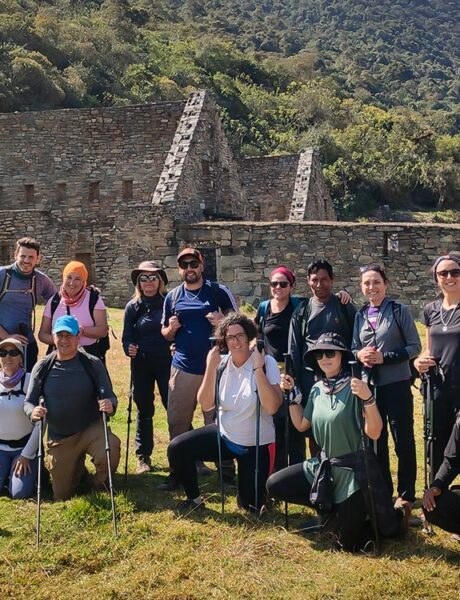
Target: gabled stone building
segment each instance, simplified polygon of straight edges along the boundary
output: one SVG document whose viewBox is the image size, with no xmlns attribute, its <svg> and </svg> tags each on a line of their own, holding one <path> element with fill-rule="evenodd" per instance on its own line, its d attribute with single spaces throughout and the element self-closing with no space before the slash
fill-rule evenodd
<svg viewBox="0 0 460 600">
<path fill-rule="evenodd" d="M 254 304 L 268 295 L 267 276 L 274 265 L 284 263 L 295 269 L 298 276 L 298 293 L 304 294 L 306 265 L 317 256 L 326 256 L 335 264 L 338 285 L 358 294 L 358 264 L 375 260 L 383 261 L 400 286 L 393 293 L 417 307 L 434 293 L 429 278 L 420 279 L 420 272 L 429 266 L 432 256 L 459 246 L 459 226 L 418 226 L 394 223 L 364 224 L 337 222 L 322 172 L 318 154 L 311 148 L 298 155 L 236 159 L 232 154 L 212 98 L 204 92 L 191 94 L 187 101 L 157 103 L 116 108 L 74 109 L 0 115 L 0 264 L 10 263 L 15 239 L 31 234 L 42 242 L 44 267 L 58 283 L 64 265 L 73 257 L 87 263 L 93 282 L 101 288 L 108 305 L 123 306 L 131 293 L 129 273 L 142 259 L 155 258 L 163 263 L 173 284 L 177 277 L 175 257 L 179 248 L 189 243 L 199 246 L 205 255 L 209 275 L 226 282 L 241 299 Z"/>
</svg>

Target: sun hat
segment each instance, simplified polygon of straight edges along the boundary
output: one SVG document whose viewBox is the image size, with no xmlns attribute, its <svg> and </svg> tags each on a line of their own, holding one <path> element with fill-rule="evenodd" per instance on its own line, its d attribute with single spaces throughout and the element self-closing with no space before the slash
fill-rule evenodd
<svg viewBox="0 0 460 600">
<path fill-rule="evenodd" d="M 24 354 L 24 347 L 22 343 L 18 340 L 10 337 L 11 338 L 6 338 L 1 341 L 0 342 L 0 348 L 8 344 L 14 345 L 21 353 L 23 356 Z"/>
<path fill-rule="evenodd" d="M 156 273 L 160 276 L 163 281 L 164 285 L 167 285 L 168 279 L 166 273 L 156 262 L 152 261 L 142 261 L 138 267 L 134 269 L 131 273 L 131 279 L 134 285 L 136 286 L 139 275 L 143 272 L 149 272 Z"/>
<path fill-rule="evenodd" d="M 314 356 L 314 352 L 317 350 L 332 350 L 339 351 L 345 354 L 345 358 L 346 362 L 355 360 L 353 353 L 349 350 L 343 337 L 339 334 L 331 332 L 322 334 L 314 344 L 310 346 L 306 353 L 304 355 L 304 361 L 307 366 L 312 368 L 316 366 L 317 362 Z"/>
</svg>

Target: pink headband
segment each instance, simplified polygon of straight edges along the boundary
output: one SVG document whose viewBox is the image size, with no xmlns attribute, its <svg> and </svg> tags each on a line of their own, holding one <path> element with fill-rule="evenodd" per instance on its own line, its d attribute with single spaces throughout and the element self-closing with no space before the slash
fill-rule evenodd
<svg viewBox="0 0 460 600">
<path fill-rule="evenodd" d="M 291 285 L 294 285 L 296 278 L 293 272 L 289 270 L 286 266 L 281 265 L 272 270 L 270 274 L 270 279 L 277 273 L 279 273 L 285 276 Z"/>
</svg>

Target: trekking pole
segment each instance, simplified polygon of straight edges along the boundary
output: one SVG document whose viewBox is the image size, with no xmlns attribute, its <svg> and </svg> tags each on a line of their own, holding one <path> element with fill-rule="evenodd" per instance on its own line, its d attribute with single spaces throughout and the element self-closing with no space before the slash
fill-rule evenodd
<svg viewBox="0 0 460 600">
<path fill-rule="evenodd" d="M 425 394 L 423 400 L 424 436 L 424 487 L 426 491 L 429 488 L 434 478 L 434 443 L 435 439 L 433 429 L 433 416 L 434 394 L 434 381 L 435 367 L 430 367 L 428 371 L 425 375 Z M 430 523 L 424 518 L 423 532 L 429 535 L 434 535 L 434 531 Z"/>
<path fill-rule="evenodd" d="M 258 503 L 259 489 L 259 457 L 260 435 L 260 400 L 258 392 L 256 392 L 256 437 L 255 441 L 256 445 L 255 450 L 255 509 L 258 515 L 259 511 Z M 264 342 L 262 339 L 258 339 L 256 343 L 257 351 L 261 353 L 264 349 Z M 264 369 L 265 372 L 265 366 Z"/>
<path fill-rule="evenodd" d="M 124 485 L 127 486 L 128 461 L 129 452 L 130 434 L 130 427 L 132 420 L 132 413 L 133 391 L 133 361 L 131 358 L 130 365 L 130 383 L 128 399 L 128 406 L 127 411 L 128 415 L 127 420 L 127 429 L 126 452 L 125 458 L 124 481 Z"/>
<path fill-rule="evenodd" d="M 38 421 L 39 435 L 39 442 L 37 456 L 37 498 L 36 521 L 36 547 L 38 551 L 40 542 L 41 509 L 41 480 L 42 470 L 43 444 L 43 417 Z M 38 406 L 44 407 L 44 402 L 43 398 L 41 398 Z"/>
<path fill-rule="evenodd" d="M 290 420 L 289 407 L 290 391 L 284 391 L 283 394 L 284 398 L 285 412 L 285 421 L 284 440 L 285 446 L 284 459 L 284 463 L 285 467 L 289 467 L 289 418 Z M 284 353 L 284 370 L 286 375 L 292 375 L 292 359 L 290 353 Z M 289 528 L 288 511 L 288 502 L 289 501 L 285 500 L 285 526 L 287 530 Z"/>
<path fill-rule="evenodd" d="M 380 542 L 377 521 L 374 494 L 370 474 L 370 467 L 368 462 L 368 458 L 366 450 L 366 437 L 364 429 L 364 418 L 361 416 L 360 424 L 361 441 L 367 482 L 367 486 L 372 527 L 374 531 L 376 547 L 376 552 L 380 554 Z M 353 378 L 361 379 L 361 375 L 359 365 L 357 361 L 349 361 Z M 360 402 L 356 395 L 354 397 L 356 401 Z"/>
<path fill-rule="evenodd" d="M 109 486 L 111 502 L 112 515 L 114 536 L 116 539 L 118 535 L 117 528 L 116 515 L 114 495 L 113 487 L 111 466 L 110 459 L 110 446 L 109 441 L 108 428 L 107 413 L 104 411 L 102 411 L 103 425 L 104 429 L 105 443 L 105 448 L 107 459 Z M 100 398 L 103 399 L 105 394 L 104 393 L 104 388 L 101 388 L 101 394 Z"/>
<path fill-rule="evenodd" d="M 218 461 L 219 476 L 220 482 L 221 508 L 222 515 L 224 514 L 225 502 L 225 496 L 223 475 L 222 454 L 222 442 L 220 432 L 220 423 L 219 400 L 219 391 L 216 383 L 215 400 L 216 419 L 217 433 Z M 213 336 L 209 338 L 212 347 L 216 346 L 217 338 Z"/>
</svg>

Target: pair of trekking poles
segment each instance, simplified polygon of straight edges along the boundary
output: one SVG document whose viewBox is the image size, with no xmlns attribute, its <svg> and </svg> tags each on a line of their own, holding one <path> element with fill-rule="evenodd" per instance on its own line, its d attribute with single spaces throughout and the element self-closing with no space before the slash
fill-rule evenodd
<svg viewBox="0 0 460 600">
<path fill-rule="evenodd" d="M 41 500 L 42 478 L 42 462 L 44 454 L 43 439 L 44 418 L 41 418 L 38 423 L 39 433 L 39 443 L 37 455 L 37 497 L 36 520 L 36 548 L 39 549 L 40 543 L 41 519 Z M 107 457 L 108 476 L 109 490 L 111 501 L 111 506 L 113 529 L 114 537 L 118 538 L 117 520 L 113 484 L 110 456 L 111 449 L 110 448 L 108 426 L 108 420 L 107 413 L 102 410 L 102 416 L 104 432 L 106 459 Z M 104 398 L 105 394 L 104 388 L 100 388 L 99 398 Z M 40 406 L 44 407 L 43 397 L 40 401 Z"/>
</svg>

